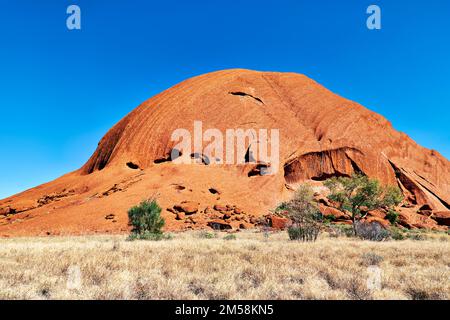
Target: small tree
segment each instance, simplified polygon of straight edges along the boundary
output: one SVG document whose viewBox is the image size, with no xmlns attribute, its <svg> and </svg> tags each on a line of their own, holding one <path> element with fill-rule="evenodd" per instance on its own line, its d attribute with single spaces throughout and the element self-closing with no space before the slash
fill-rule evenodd
<svg viewBox="0 0 450 320">
<path fill-rule="evenodd" d="M 350 212 L 352 216 L 354 234 L 357 235 L 356 222 L 366 217 L 368 211 L 380 208 L 386 208 L 390 211 L 403 200 L 402 192 L 396 187 L 391 186 L 385 187 L 380 186 L 379 180 L 369 179 L 367 176 L 356 174 L 351 177 L 334 177 L 324 182 L 325 186 L 329 188 L 332 193 L 327 197 L 331 200 L 339 203 L 339 208 Z M 363 207 L 367 211 L 364 213 L 362 212 Z"/>
<path fill-rule="evenodd" d="M 291 240 L 315 241 L 317 239 L 321 226 L 322 215 L 313 200 L 314 196 L 314 192 L 311 186 L 305 184 L 300 186 L 291 200 L 282 204 L 283 209 L 292 222 L 292 224 L 288 229 L 288 233 Z"/>
<path fill-rule="evenodd" d="M 162 238 L 162 228 L 165 223 L 164 219 L 160 215 L 162 209 L 157 203 L 155 199 L 150 199 L 142 202 L 137 206 L 131 208 L 128 212 L 130 223 L 133 227 L 132 232 L 131 239 L 153 239 L 157 240 Z"/>
</svg>

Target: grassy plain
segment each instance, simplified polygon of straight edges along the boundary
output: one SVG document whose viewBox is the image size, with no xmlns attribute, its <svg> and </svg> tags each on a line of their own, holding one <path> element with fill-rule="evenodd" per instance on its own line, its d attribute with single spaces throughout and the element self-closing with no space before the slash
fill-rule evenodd
<svg viewBox="0 0 450 320">
<path fill-rule="evenodd" d="M 421 241 L 412 240 L 372 242 L 343 237 L 331 237 L 327 234 L 322 234 L 316 243 L 290 242 L 286 232 L 267 234 L 255 231 L 237 232 L 235 240 L 225 240 L 226 233 L 218 233 L 212 238 L 201 232 L 173 233 L 173 239 L 158 241 L 126 241 L 126 236 L 99 236 L 22 238 L 0 239 L 0 299 L 450 299 L 450 239 L 448 235 L 432 235 Z"/>
</svg>

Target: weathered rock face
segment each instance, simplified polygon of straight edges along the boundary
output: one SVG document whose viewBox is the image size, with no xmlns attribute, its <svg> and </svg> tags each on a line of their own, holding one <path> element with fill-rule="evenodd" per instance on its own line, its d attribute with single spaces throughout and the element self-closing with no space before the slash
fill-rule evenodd
<svg viewBox="0 0 450 320">
<path fill-rule="evenodd" d="M 203 75 L 187 80 L 146 101 L 114 126 L 100 142 L 96 151 L 81 169 L 41 186 L 4 200 L 0 201 L 0 212 L 14 212 L 13 217 L 0 221 L 0 235 L 108 232 L 123 232 L 128 230 L 126 213 L 128 208 L 156 193 L 162 208 L 172 208 L 186 199 L 199 204 L 197 208 L 186 208 L 191 222 L 166 210 L 162 211 L 170 230 L 206 227 L 211 220 L 205 212 L 218 203 L 231 203 L 239 207 L 247 217 L 264 215 L 280 201 L 289 197 L 295 184 L 307 180 L 321 181 L 333 176 L 346 176 L 356 172 L 362 172 L 387 184 L 399 185 L 408 199 L 409 205 L 417 209 L 428 203 L 432 212 L 450 210 L 450 162 L 437 152 L 421 147 L 404 134 L 396 131 L 386 119 L 356 103 L 335 95 L 314 81 L 300 74 L 263 72 L 244 70 L 226 70 Z M 175 129 L 184 128 L 192 132 L 195 120 L 203 122 L 203 132 L 214 127 L 224 133 L 226 129 L 280 129 L 280 169 L 276 175 L 261 175 L 261 164 L 225 165 L 209 164 L 201 154 L 194 165 L 180 165 L 172 162 L 170 155 L 175 143 L 170 138 Z M 116 224 L 103 218 L 114 212 Z M 227 225 L 248 223 L 236 221 Z M 234 216 L 229 212 L 222 215 Z"/>
</svg>

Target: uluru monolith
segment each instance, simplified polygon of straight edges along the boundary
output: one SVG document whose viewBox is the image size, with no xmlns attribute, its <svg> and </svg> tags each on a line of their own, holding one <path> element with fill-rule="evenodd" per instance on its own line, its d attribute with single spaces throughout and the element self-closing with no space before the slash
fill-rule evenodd
<svg viewBox="0 0 450 320">
<path fill-rule="evenodd" d="M 319 188 L 322 182 L 330 177 L 360 173 L 378 179 L 385 184 L 398 185 L 406 197 L 400 210 L 402 224 L 409 227 L 440 227 L 450 211 L 450 162 L 436 151 L 421 147 L 403 133 L 396 131 L 385 118 L 354 102 L 338 96 L 304 75 L 293 73 L 261 72 L 237 69 L 209 73 L 189 79 L 147 100 L 117 123 L 101 140 L 96 151 L 82 168 L 50 182 L 0 201 L 0 236 L 25 235 L 79 234 L 127 232 L 128 228 L 127 210 L 144 199 L 155 195 L 162 207 L 167 230 L 181 230 L 213 227 L 223 229 L 252 228 L 260 216 L 266 214 L 281 201 L 288 198 L 298 184 L 309 181 Z M 248 152 L 239 164 L 213 163 L 199 152 L 181 155 L 194 159 L 192 164 L 174 163 L 172 152 L 176 143 L 171 138 L 174 131 L 181 128 L 193 130 L 194 121 L 201 121 L 204 131 L 210 129 L 225 133 L 227 129 L 279 130 L 279 170 L 274 174 L 263 174 L 264 169 L 272 164 L 263 161 L 253 162 Z M 439 213 L 439 219 L 434 219 L 433 212 Z"/>
</svg>

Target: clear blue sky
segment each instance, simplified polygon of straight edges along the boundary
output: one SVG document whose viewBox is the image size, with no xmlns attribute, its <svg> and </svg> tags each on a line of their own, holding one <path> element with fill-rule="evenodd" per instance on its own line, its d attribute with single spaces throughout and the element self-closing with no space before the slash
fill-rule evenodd
<svg viewBox="0 0 450 320">
<path fill-rule="evenodd" d="M 338 94 L 358 102 L 388 118 L 398 130 L 405 132 L 422 145 L 437 150 L 450 159 L 450 0 L 388 0 L 269 1 L 259 0 L 236 1 L 196 0 L 185 1 L 43 0 L 0 0 L 0 199 L 7 196 L 50 180 L 78 168 L 89 158 L 103 134 L 126 114 L 149 97 L 189 77 L 211 71 L 228 68 L 244 68 L 272 71 L 291 71 L 306 74 Z M 372 3 L 382 8 L 382 31 L 371 31 L 366 28 L 366 8 Z M 70 32 L 66 27 L 66 9 L 72 3 L 81 7 L 82 30 Z"/>
</svg>

